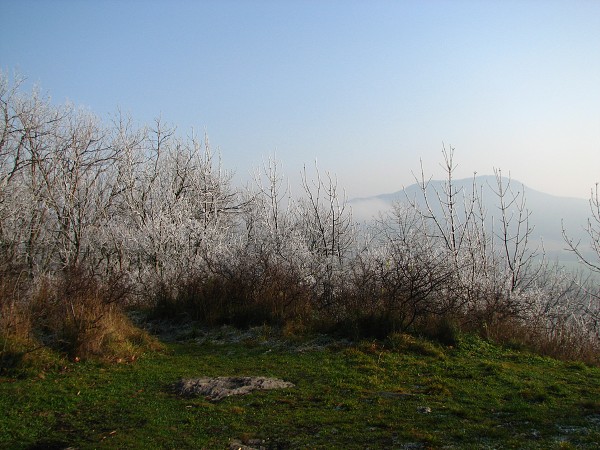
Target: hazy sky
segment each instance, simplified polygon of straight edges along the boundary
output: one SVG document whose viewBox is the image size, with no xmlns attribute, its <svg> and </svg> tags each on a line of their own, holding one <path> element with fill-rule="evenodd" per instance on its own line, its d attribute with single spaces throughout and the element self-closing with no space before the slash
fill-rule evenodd
<svg viewBox="0 0 600 450">
<path fill-rule="evenodd" d="M 566 196 L 587 197 L 594 183 L 600 181 L 600 1 L 335 1 L 331 0 L 297 1 L 50 1 L 0 0 L 0 67 L 11 74 L 15 69 L 49 93 L 57 104 L 69 100 L 106 118 L 120 108 L 142 124 L 160 116 L 186 134 L 192 129 L 207 131 L 213 145 L 220 147 L 226 167 L 235 170 L 240 181 L 274 151 L 294 183 L 304 163 L 310 166 L 317 157 L 320 169 L 334 172 L 351 197 L 396 191 L 409 184 L 422 158 L 426 172 L 439 178 L 442 143 L 456 148 L 457 177 L 491 173 L 495 166 L 535 189 Z"/>
</svg>

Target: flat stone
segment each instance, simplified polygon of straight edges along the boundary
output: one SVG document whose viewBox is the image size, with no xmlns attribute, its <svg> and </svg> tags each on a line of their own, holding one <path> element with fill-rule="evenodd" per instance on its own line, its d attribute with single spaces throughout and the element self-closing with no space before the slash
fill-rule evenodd
<svg viewBox="0 0 600 450">
<path fill-rule="evenodd" d="M 218 377 L 214 378 L 202 377 L 203 378 L 181 379 L 175 386 L 175 390 L 179 395 L 186 396 L 203 396 L 211 401 L 218 401 L 229 396 L 238 395 L 245 395 L 255 390 L 266 390 L 290 388 L 294 387 L 293 383 L 287 382 L 276 378 L 258 377 Z"/>
<path fill-rule="evenodd" d="M 263 441 L 259 440 L 251 440 L 245 444 L 240 440 L 234 439 L 230 441 L 228 449 L 231 450 L 266 450 L 266 447 L 262 446 Z"/>
</svg>

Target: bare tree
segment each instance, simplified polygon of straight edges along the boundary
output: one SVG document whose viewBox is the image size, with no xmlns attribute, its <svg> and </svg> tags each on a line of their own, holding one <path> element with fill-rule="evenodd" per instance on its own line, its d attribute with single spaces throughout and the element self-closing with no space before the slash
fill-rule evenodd
<svg viewBox="0 0 600 450">
<path fill-rule="evenodd" d="M 4 73 L 0 72 L 0 199 L 0 255 L 2 259 L 2 265 L 15 263 L 18 256 L 17 242 L 21 240 L 12 233 L 22 229 L 19 225 L 13 226 L 14 222 L 18 222 L 18 205 L 11 199 L 18 198 L 23 198 L 24 191 L 22 183 L 12 181 L 22 168 L 24 163 L 22 133 L 15 104 L 19 86 L 22 82 L 22 78 L 17 78 L 11 87 L 8 78 Z"/>
<path fill-rule="evenodd" d="M 193 134 L 185 139 L 177 138 L 174 129 L 157 120 L 153 129 L 146 130 L 143 140 L 133 140 L 142 144 L 127 146 L 118 165 L 119 221 L 122 223 L 115 225 L 119 231 L 114 236 L 123 248 L 119 253 L 125 256 L 127 268 L 140 280 L 150 277 L 156 280 L 168 281 L 179 274 L 199 270 L 202 265 L 215 263 L 217 254 L 230 239 L 229 233 L 233 230 L 235 216 L 241 209 L 237 201 L 237 192 L 230 187 L 231 174 L 223 170 L 219 161 L 215 161 L 207 138 L 200 140 Z"/>
<path fill-rule="evenodd" d="M 305 167 L 302 174 L 302 183 L 305 197 L 299 200 L 297 210 L 297 220 L 307 247 L 314 259 L 313 269 L 311 275 L 322 291 L 318 294 L 324 307 L 333 306 L 335 294 L 335 280 L 351 250 L 355 241 L 355 233 L 352 215 L 345 196 L 340 197 L 337 186 L 337 180 L 328 172 L 322 177 L 315 163 L 316 179 L 309 181 Z"/>
<path fill-rule="evenodd" d="M 289 186 L 283 185 L 285 180 L 281 172 L 280 164 L 273 156 L 263 165 L 262 173 L 255 173 L 254 182 L 258 192 L 252 196 L 256 209 L 253 213 L 253 218 L 261 221 L 252 226 L 248 220 L 248 231 L 255 233 L 260 230 L 262 236 L 260 240 L 273 246 L 276 253 L 281 255 L 286 242 L 292 238 L 285 235 L 294 230 L 291 221 L 291 212 L 292 202 Z"/>
<path fill-rule="evenodd" d="M 464 192 L 462 188 L 455 186 L 454 173 L 456 166 L 453 161 L 454 149 L 442 149 L 443 159 L 442 166 L 446 175 L 440 190 L 430 187 L 430 179 L 426 179 L 422 165 L 420 178 L 415 177 L 419 187 L 419 199 L 407 199 L 412 208 L 420 215 L 427 227 L 422 230 L 426 234 L 422 239 L 433 239 L 439 242 L 453 265 L 458 285 L 462 291 L 462 295 L 454 298 L 455 308 L 459 308 L 466 304 L 474 304 L 480 295 L 481 283 L 489 269 L 489 252 L 491 248 L 490 240 L 485 230 L 485 212 L 480 194 L 473 177 L 473 187 L 470 193 Z"/>
<path fill-rule="evenodd" d="M 456 185 L 453 174 L 456 167 L 453 160 L 454 148 L 448 151 L 444 148 L 442 152 L 444 159 L 442 166 L 447 175 L 440 189 L 430 186 L 431 181 L 426 179 L 422 167 L 420 177 L 417 181 L 420 188 L 419 199 L 408 199 L 412 209 L 418 212 L 424 223 L 422 240 L 433 239 L 439 242 L 453 266 L 455 274 L 454 281 L 459 289 L 452 291 L 459 296 L 454 298 L 454 307 L 458 309 L 463 307 L 483 315 L 486 322 L 496 317 L 513 317 L 522 314 L 528 306 L 517 292 L 533 285 L 543 264 L 537 264 L 538 249 L 531 249 L 529 245 L 533 229 L 530 223 L 530 213 L 526 207 L 525 192 L 513 190 L 511 180 L 503 178 L 500 170 L 495 170 L 495 186 L 490 186 L 496 202 L 497 214 L 490 214 L 485 205 L 483 186 L 478 185 L 474 175 L 470 190 Z"/>
<path fill-rule="evenodd" d="M 532 249 L 529 244 L 534 228 L 530 223 L 531 214 L 526 205 L 525 191 L 513 191 L 510 176 L 505 182 L 501 170 L 495 169 L 496 187 L 495 194 L 498 202 L 500 230 L 494 233 L 500 243 L 502 256 L 501 261 L 508 273 L 509 291 L 513 292 L 520 288 L 527 288 L 526 283 L 530 282 L 536 278 L 536 273 L 543 265 L 538 263 L 537 268 L 532 267 L 536 257 L 540 255 L 538 248 Z"/>
<path fill-rule="evenodd" d="M 589 238 L 589 244 L 596 258 L 589 257 L 585 255 L 581 248 L 581 242 L 569 237 L 563 225 L 563 236 L 567 245 L 569 250 L 575 254 L 580 262 L 588 269 L 597 276 L 600 272 L 600 183 L 596 183 L 590 194 L 589 204 L 590 208 L 590 215 L 584 228 Z M 578 283 L 586 295 L 578 308 L 586 313 L 588 328 L 593 330 L 596 334 L 597 339 L 600 340 L 600 290 L 597 277 L 589 277 L 587 281 Z"/>
<path fill-rule="evenodd" d="M 380 242 L 379 252 L 375 257 L 373 263 L 377 288 L 373 296 L 382 300 L 379 306 L 383 313 L 393 318 L 396 328 L 403 331 L 409 328 L 417 319 L 432 315 L 453 314 L 455 308 L 453 287 L 456 281 L 456 272 L 452 263 L 448 259 L 446 250 L 429 232 L 430 224 L 413 208 L 397 203 L 391 213 L 381 218 L 376 225 L 377 238 Z"/>
<path fill-rule="evenodd" d="M 54 234 L 59 262 L 63 268 L 74 267 L 81 263 L 83 259 L 95 257 L 94 238 L 93 233 L 103 227 L 102 222 L 106 217 L 104 213 L 112 200 L 112 169 L 119 156 L 119 149 L 109 145 L 105 132 L 97 118 L 85 112 L 69 110 L 66 120 L 53 138 L 51 155 L 34 153 L 32 164 L 41 179 L 43 185 L 42 198 L 55 224 Z"/>
<path fill-rule="evenodd" d="M 569 250 L 575 254 L 580 262 L 593 272 L 600 273 L 600 184 L 596 183 L 595 187 L 591 190 L 589 202 L 590 210 L 590 215 L 584 228 L 588 236 L 590 247 L 597 257 L 597 262 L 585 255 L 581 249 L 581 242 L 569 237 L 567 230 L 563 227 L 563 236 Z"/>
</svg>

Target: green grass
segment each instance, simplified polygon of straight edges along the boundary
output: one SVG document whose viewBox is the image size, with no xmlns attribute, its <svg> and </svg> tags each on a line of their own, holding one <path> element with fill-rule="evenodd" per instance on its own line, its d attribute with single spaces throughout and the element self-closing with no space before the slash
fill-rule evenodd
<svg viewBox="0 0 600 450">
<path fill-rule="evenodd" d="M 600 369 L 577 363 L 566 363 L 498 347 L 474 337 L 466 337 L 454 349 L 416 338 L 398 336 L 385 342 L 365 342 L 352 346 L 335 346 L 298 352 L 298 342 L 282 345 L 271 339 L 248 339 L 235 343 L 214 342 L 209 340 L 165 343 L 165 352 L 148 353 L 132 364 L 102 365 L 92 362 L 66 363 L 65 367 L 22 378 L 0 378 L 0 448 L 226 448 L 230 439 L 262 439 L 267 448 L 597 448 L 600 444 Z M 170 387 L 181 377 L 255 375 L 278 377 L 297 384 L 293 389 L 259 392 L 211 403 L 202 398 L 179 398 Z"/>
</svg>

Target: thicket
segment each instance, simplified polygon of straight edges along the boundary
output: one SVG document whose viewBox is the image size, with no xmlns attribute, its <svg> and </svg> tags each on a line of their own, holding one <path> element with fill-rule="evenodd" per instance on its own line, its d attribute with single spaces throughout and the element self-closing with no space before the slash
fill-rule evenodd
<svg viewBox="0 0 600 450">
<path fill-rule="evenodd" d="M 394 210 L 367 227 L 355 225 L 347 202 L 332 174 L 303 170 L 301 196 L 292 196 L 275 160 L 266 161 L 250 186 L 235 187 L 232 173 L 222 167 L 206 136 L 182 136 L 158 119 L 152 126 L 138 127 L 119 113 L 107 125 L 91 113 L 70 105 L 56 106 L 38 90 L 22 93 L 20 81 L 0 75 L 0 348 L 3 365 L 38 348 L 49 347 L 79 357 L 133 354 L 150 339 L 129 322 L 124 312 L 129 308 L 149 308 L 155 317 L 198 320 L 211 325 L 226 323 L 241 326 L 272 324 L 294 333 L 317 328 L 354 337 L 383 337 L 394 331 L 415 331 L 452 343 L 461 329 L 477 332 L 488 337 L 557 356 L 598 362 L 600 351 L 600 299 L 598 287 L 545 262 L 542 250 L 528 247 L 532 232 L 524 192 L 513 192 L 510 183 L 497 171 L 497 211 L 485 211 L 480 187 L 475 184 L 469 193 L 455 189 L 453 150 L 442 152 L 447 177 L 442 190 L 433 190 L 423 172 L 417 179 L 421 196 L 396 203 Z M 591 198 L 590 238 L 599 256 L 598 190 Z M 598 263 L 587 260 L 587 266 L 598 272 Z M 566 237 L 574 252 L 580 248 Z"/>
</svg>

